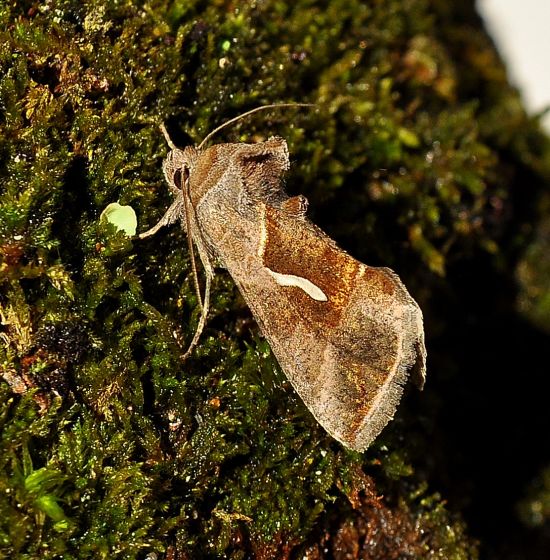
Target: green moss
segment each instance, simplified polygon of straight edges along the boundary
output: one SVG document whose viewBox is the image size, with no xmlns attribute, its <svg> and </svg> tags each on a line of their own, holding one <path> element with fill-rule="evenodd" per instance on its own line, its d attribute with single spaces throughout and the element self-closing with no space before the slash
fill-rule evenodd
<svg viewBox="0 0 550 560">
<path fill-rule="evenodd" d="M 540 473 L 532 482 L 528 490 L 527 495 L 519 504 L 519 513 L 524 523 L 529 527 L 533 528 L 544 527 L 547 531 L 550 524 L 550 468 L 546 467 Z"/>
<path fill-rule="evenodd" d="M 294 162 L 287 187 L 311 198 L 315 219 L 360 257 L 399 268 L 424 307 L 431 332 L 429 292 L 453 260 L 477 250 L 499 263 L 504 259 L 498 209 L 506 204 L 512 178 L 504 172 L 512 163 L 536 174 L 547 173 L 547 145 L 533 123 L 527 120 L 484 34 L 473 23 L 474 39 L 463 36 L 464 25 L 454 27 L 451 4 L 422 0 L 382 2 L 282 2 L 242 3 L 177 1 L 123 2 L 61 0 L 53 3 L 5 2 L 0 7 L 0 301 L 2 328 L 0 403 L 0 551 L 11 558 L 144 558 L 149 552 L 186 557 L 266 557 L 296 555 L 329 537 L 336 543 L 338 527 L 329 520 L 336 515 L 352 525 L 359 515 L 377 522 L 387 557 L 476 558 L 476 547 L 445 500 L 422 486 L 422 452 L 410 460 L 406 423 L 396 421 L 364 456 L 347 452 L 324 433 L 289 387 L 264 341 L 259 339 L 234 285 L 223 272 L 215 278 L 213 309 L 200 345 L 186 362 L 180 361 L 199 317 L 184 240 L 176 228 L 145 242 L 133 240 L 100 219 L 101 211 L 112 202 L 133 206 L 142 232 L 161 215 L 169 200 L 160 168 L 166 147 L 157 126 L 166 121 L 178 144 L 197 142 L 222 121 L 260 104 L 292 100 L 318 103 L 318 111 L 277 110 L 248 119 L 221 133 L 219 141 L 257 140 L 277 133 L 288 140 Z M 420 438 L 416 449 L 430 450 L 430 442 Z M 405 534 L 411 548 L 399 548 Z"/>
<path fill-rule="evenodd" d="M 548 280 L 550 276 L 550 222 L 548 218 L 550 206 L 550 197 L 546 196 L 541 202 L 539 212 L 540 210 L 541 219 L 534 232 L 534 238 L 523 254 L 518 264 L 516 274 L 520 289 L 518 300 L 519 308 L 529 319 L 546 332 L 550 332 L 550 292 Z"/>
</svg>

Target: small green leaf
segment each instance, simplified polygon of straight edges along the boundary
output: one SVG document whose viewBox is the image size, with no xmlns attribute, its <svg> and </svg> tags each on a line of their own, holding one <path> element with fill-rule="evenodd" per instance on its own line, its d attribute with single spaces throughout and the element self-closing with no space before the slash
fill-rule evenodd
<svg viewBox="0 0 550 560">
<path fill-rule="evenodd" d="M 136 235 L 137 225 L 137 218 L 134 209 L 130 206 L 123 206 L 116 202 L 108 205 L 101 213 L 100 220 L 105 220 L 114 225 L 119 230 L 123 231 L 129 237 Z"/>
</svg>

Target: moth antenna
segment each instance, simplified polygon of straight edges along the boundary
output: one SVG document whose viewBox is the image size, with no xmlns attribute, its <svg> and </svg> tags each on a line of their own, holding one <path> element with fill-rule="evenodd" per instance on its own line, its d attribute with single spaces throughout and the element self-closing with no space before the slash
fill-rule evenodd
<svg viewBox="0 0 550 560">
<path fill-rule="evenodd" d="M 159 127 L 165 139 L 171 150 L 175 150 L 177 149 L 175 145 L 171 139 L 163 122 Z"/>
<path fill-rule="evenodd" d="M 296 107 L 314 107 L 316 104 L 306 103 L 280 103 L 278 104 L 273 104 L 263 105 L 250 110 L 229 120 L 217 127 L 209 133 L 207 135 L 198 146 L 200 150 L 203 146 L 211 137 L 222 129 L 250 115 L 260 111 L 273 108 Z"/>
</svg>

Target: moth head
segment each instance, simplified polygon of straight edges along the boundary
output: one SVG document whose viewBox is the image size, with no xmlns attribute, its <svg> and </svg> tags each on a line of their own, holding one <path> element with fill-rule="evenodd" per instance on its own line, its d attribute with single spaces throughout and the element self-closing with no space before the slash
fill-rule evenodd
<svg viewBox="0 0 550 560">
<path fill-rule="evenodd" d="M 194 168 L 197 157 L 197 151 L 193 146 L 188 146 L 182 150 L 177 148 L 172 149 L 168 154 L 163 164 L 163 171 L 168 184 L 179 191 L 183 189 L 188 181 L 191 173 Z"/>
</svg>

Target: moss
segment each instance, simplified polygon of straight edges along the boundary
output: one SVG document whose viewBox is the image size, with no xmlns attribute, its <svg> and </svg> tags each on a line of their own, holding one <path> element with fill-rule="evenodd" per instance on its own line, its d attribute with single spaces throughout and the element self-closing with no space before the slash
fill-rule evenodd
<svg viewBox="0 0 550 560">
<path fill-rule="evenodd" d="M 516 270 L 517 279 L 520 286 L 520 292 L 518 296 L 518 305 L 523 314 L 546 332 L 550 332 L 550 293 L 547 280 L 550 276 L 550 252 L 549 248 L 550 238 L 550 220 L 548 219 L 550 203 L 550 198 L 546 195 L 541 201 L 539 209 L 541 218 L 535 229 L 533 239 L 522 256 Z"/>
<path fill-rule="evenodd" d="M 526 497 L 519 503 L 519 512 L 524 523 L 530 527 L 544 527 L 547 533 L 550 523 L 550 469 L 546 466 L 540 473 L 532 483 Z"/>
<path fill-rule="evenodd" d="M 418 421 L 406 403 L 396 420 L 364 456 L 348 452 L 325 435 L 289 387 L 228 276 L 215 277 L 213 309 L 200 345 L 188 361 L 180 361 L 199 317 L 183 236 L 174 230 L 147 241 L 134 241 L 99 216 L 113 201 L 135 208 L 142 231 L 155 222 L 169 202 L 160 167 L 166 148 L 157 126 L 165 121 L 178 144 L 196 143 L 219 123 L 259 104 L 291 100 L 317 102 L 318 111 L 273 111 L 245 120 L 220 135 L 219 141 L 257 140 L 276 133 L 288 139 L 294 161 L 287 188 L 311 198 L 314 219 L 361 259 L 398 268 L 426 311 L 428 334 L 442 328 L 430 297 L 453 265 L 479 253 L 497 269 L 526 248 L 529 232 L 517 226 L 509 236 L 514 173 L 531 173 L 534 193 L 548 170 L 548 143 L 525 114 L 471 8 L 424 0 L 380 2 L 282 2 L 245 3 L 177 1 L 124 2 L 59 0 L 55 2 L 4 2 L 0 7 L 0 309 L 2 346 L 0 350 L 0 551 L 11 558 L 144 558 L 151 552 L 167 558 L 230 557 L 323 557 L 322 546 L 358 551 L 366 558 L 476 558 L 476 545 L 453 508 L 422 481 L 434 471 L 429 435 L 438 431 L 426 408 Z"/>
</svg>

